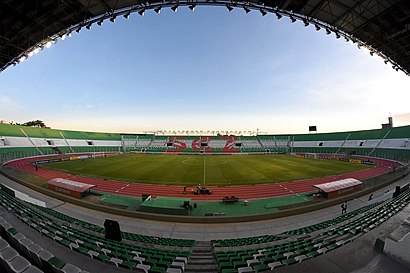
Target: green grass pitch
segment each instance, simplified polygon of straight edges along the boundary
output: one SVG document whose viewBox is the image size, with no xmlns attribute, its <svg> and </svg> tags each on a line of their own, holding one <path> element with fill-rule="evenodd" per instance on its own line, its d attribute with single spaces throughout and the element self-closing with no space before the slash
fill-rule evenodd
<svg viewBox="0 0 410 273">
<path fill-rule="evenodd" d="M 136 154 L 127 154 L 83 160 L 67 161 L 43 165 L 43 167 L 71 173 L 116 180 L 140 183 L 175 185 L 194 185 L 201 184 L 209 186 L 244 185 L 290 181 L 313 178 L 355 171 L 367 168 L 367 165 L 330 160 L 321 160 L 304 158 L 290 155 L 222 155 L 214 156 L 192 155 L 158 155 Z"/>
</svg>

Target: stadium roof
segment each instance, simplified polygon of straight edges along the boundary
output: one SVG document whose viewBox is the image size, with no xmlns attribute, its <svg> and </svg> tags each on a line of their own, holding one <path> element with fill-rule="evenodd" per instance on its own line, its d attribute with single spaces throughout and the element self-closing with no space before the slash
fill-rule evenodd
<svg viewBox="0 0 410 273">
<path fill-rule="evenodd" d="M 408 76 L 410 72 L 410 1 L 406 0 L 290 0 L 253 0 L 244 2 L 215 0 L 194 1 L 190 0 L 176 1 L 166 1 L 150 0 L 146 1 L 126 0 L 34 0 L 30 1 L 12 0 L 0 1 L 0 71 L 27 58 L 50 42 L 55 41 L 72 31 L 81 29 L 95 23 L 100 23 L 107 18 L 114 21 L 116 16 L 129 16 L 131 12 L 138 12 L 141 16 L 146 10 L 153 9 L 158 13 L 161 7 L 170 7 L 176 10 L 180 6 L 188 6 L 192 10 L 198 5 L 223 6 L 229 9 L 241 7 L 247 14 L 251 10 L 256 10 L 262 14 L 273 13 L 279 18 L 288 17 L 293 21 L 302 20 L 305 25 L 314 24 L 317 30 L 324 29 L 327 34 L 334 34 L 336 38 L 344 37 L 348 41 L 353 41 L 360 47 L 368 48 L 371 55 L 376 54 L 385 59 L 386 65 L 389 61 L 394 69 L 404 71 Z"/>
</svg>

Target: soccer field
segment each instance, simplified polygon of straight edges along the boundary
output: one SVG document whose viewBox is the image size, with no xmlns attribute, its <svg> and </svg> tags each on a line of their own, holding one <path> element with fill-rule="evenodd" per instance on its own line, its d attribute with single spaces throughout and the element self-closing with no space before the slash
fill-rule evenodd
<svg viewBox="0 0 410 273">
<path fill-rule="evenodd" d="M 192 155 L 158 155 L 136 154 L 127 154 L 114 156 L 89 159 L 83 161 L 79 160 L 45 164 L 43 167 L 71 173 L 116 180 L 120 180 L 139 183 L 175 185 L 195 185 L 200 184 L 209 186 L 246 185 L 292 181 L 319 177 L 350 172 L 367 168 L 368 165 L 330 160 L 323 160 L 311 159 L 287 155 L 222 155 L 214 156 Z"/>
</svg>

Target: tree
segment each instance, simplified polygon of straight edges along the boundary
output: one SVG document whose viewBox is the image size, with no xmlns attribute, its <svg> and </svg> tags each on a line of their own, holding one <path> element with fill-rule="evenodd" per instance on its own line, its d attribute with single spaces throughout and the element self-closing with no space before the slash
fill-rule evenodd
<svg viewBox="0 0 410 273">
<path fill-rule="evenodd" d="M 43 128 L 46 127 L 46 126 L 43 121 L 39 120 L 35 120 L 33 121 L 29 121 L 22 124 L 22 126 L 35 127 Z"/>
</svg>

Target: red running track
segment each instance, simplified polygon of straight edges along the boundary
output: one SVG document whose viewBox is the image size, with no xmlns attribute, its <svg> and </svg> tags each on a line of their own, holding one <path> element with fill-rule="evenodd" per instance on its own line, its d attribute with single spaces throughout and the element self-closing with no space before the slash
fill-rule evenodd
<svg viewBox="0 0 410 273">
<path fill-rule="evenodd" d="M 77 175 L 71 175 L 67 173 L 41 168 L 36 171 L 35 166 L 31 165 L 32 162 L 54 156 L 45 156 L 41 157 L 20 159 L 6 163 L 7 166 L 17 169 L 48 180 L 55 178 L 64 178 L 97 186 L 93 189 L 98 191 L 133 196 L 141 196 L 141 194 L 150 194 L 154 197 L 158 196 L 181 197 L 188 197 L 194 200 L 220 200 L 224 197 L 234 195 L 242 199 L 249 199 L 264 198 L 282 196 L 309 192 L 317 190 L 313 185 L 324 183 L 346 178 L 354 178 L 362 180 L 377 176 L 389 172 L 391 168 L 399 167 L 400 163 L 388 160 L 372 158 L 371 160 L 377 163 L 376 167 L 349 173 L 318 178 L 289 182 L 266 184 L 261 184 L 246 186 L 226 186 L 222 187 L 212 186 L 206 187 L 214 192 L 212 195 L 194 195 L 191 191 L 191 187 L 188 187 L 188 194 L 183 194 L 183 186 L 172 186 L 130 183 L 119 181 L 114 181 Z"/>
</svg>

